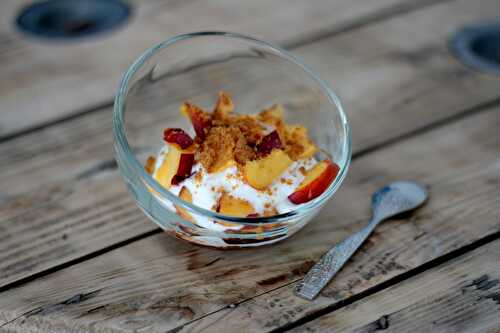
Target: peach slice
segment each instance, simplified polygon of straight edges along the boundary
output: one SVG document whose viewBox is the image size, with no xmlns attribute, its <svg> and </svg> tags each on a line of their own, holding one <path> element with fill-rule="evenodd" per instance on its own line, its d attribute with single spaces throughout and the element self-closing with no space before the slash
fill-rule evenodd
<svg viewBox="0 0 500 333">
<path fill-rule="evenodd" d="M 185 201 L 192 203 L 192 195 L 190 191 L 184 186 L 183 186 L 180 191 L 178 196 Z M 184 209 L 178 206 L 175 206 L 176 209 L 179 216 L 189 221 L 194 222 L 194 221 L 191 214 L 189 213 Z"/>
<path fill-rule="evenodd" d="M 180 110 L 181 114 L 188 118 L 191 122 L 197 136 L 200 140 L 204 139 L 211 125 L 211 115 L 200 108 L 192 104 L 186 102 L 181 105 Z"/>
<path fill-rule="evenodd" d="M 278 148 L 282 148 L 283 145 L 277 130 L 275 130 L 263 137 L 261 141 L 257 146 L 257 151 L 263 155 L 266 155 L 270 153 L 273 149 Z"/>
<path fill-rule="evenodd" d="M 284 171 L 291 165 L 293 161 L 288 156 L 285 152 L 279 149 L 274 149 L 270 154 L 260 159 L 247 162 L 244 166 L 243 173 L 244 178 L 248 184 L 257 189 L 262 190 L 267 188 L 275 179 L 279 178 Z"/>
<path fill-rule="evenodd" d="M 177 184 L 184 179 L 190 176 L 192 167 L 194 163 L 194 155 L 195 153 L 193 149 L 185 150 L 181 150 L 177 148 L 177 145 L 171 144 L 169 146 L 169 150 L 166 154 L 165 159 L 156 174 L 156 180 L 166 188 L 170 188 L 171 184 Z"/>
<path fill-rule="evenodd" d="M 307 202 L 317 197 L 323 193 L 337 176 L 339 169 L 338 165 L 328 160 L 322 160 L 306 172 L 304 180 L 302 182 L 293 193 L 288 196 L 290 201 L 295 204 L 299 204 Z"/>
<path fill-rule="evenodd" d="M 233 112 L 234 108 L 234 105 L 230 96 L 226 93 L 222 91 L 219 94 L 218 100 L 215 106 L 213 113 L 214 118 L 217 119 L 222 119 L 226 117 L 229 113 Z"/>
<path fill-rule="evenodd" d="M 177 144 L 180 148 L 181 149 L 185 149 L 191 146 L 194 142 L 192 138 L 180 128 L 168 128 L 164 130 L 164 140 L 168 143 L 173 144 Z"/>
<path fill-rule="evenodd" d="M 253 207 L 247 200 L 241 199 L 234 197 L 227 193 L 223 193 L 220 198 L 218 204 L 218 212 L 225 215 L 240 217 L 247 217 L 256 213 Z"/>
</svg>

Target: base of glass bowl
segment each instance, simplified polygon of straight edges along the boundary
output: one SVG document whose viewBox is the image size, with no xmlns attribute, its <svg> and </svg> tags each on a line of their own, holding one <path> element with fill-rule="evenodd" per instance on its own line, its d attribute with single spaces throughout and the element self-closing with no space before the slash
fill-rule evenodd
<svg viewBox="0 0 500 333">
<path fill-rule="evenodd" d="M 185 233 L 172 230 L 164 230 L 167 234 L 178 239 L 199 245 L 207 247 L 226 250 L 244 248 L 264 246 L 276 243 L 285 240 L 297 232 L 300 228 L 291 233 L 287 233 L 283 235 L 252 239 L 234 238 L 225 238 L 223 239 L 212 236 L 199 236 L 189 235 Z"/>
</svg>

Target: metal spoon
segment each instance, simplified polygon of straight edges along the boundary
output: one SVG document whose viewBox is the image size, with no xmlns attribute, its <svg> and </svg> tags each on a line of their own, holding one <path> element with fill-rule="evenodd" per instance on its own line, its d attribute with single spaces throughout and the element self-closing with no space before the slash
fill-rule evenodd
<svg viewBox="0 0 500 333">
<path fill-rule="evenodd" d="M 346 262 L 356 251 L 372 232 L 380 222 L 389 218 L 414 209 L 422 205 L 427 198 L 428 194 L 426 189 L 421 185 L 414 182 L 406 181 L 399 181 L 387 185 L 375 192 L 372 197 L 372 217 L 368 224 L 361 230 L 342 241 L 331 249 L 315 264 L 295 290 L 295 294 L 308 300 L 313 300 L 331 279 L 343 266 Z"/>
</svg>

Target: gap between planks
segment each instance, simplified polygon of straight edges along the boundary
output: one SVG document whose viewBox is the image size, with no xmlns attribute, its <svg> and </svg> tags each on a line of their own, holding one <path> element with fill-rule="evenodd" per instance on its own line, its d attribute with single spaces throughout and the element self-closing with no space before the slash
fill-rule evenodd
<svg viewBox="0 0 500 333">
<path fill-rule="evenodd" d="M 387 330 L 391 332 L 446 332 L 479 331 L 498 332 L 500 325 L 500 280 L 500 268 L 497 264 L 500 254 L 500 241 L 497 240 L 447 262 L 431 270 L 364 299 L 340 310 L 333 312 L 303 326 L 296 327 L 292 332 L 373 332 L 377 330 Z"/>
<path fill-rule="evenodd" d="M 454 259 L 494 242 L 500 240 L 500 231 L 499 231 L 460 248 L 423 264 L 415 268 L 401 274 L 352 296 L 335 304 L 334 305 L 306 315 L 298 320 L 289 324 L 275 329 L 270 332 L 274 333 L 285 332 L 303 325 L 328 314 L 334 313 L 334 312 L 374 294 L 378 293 L 414 277 L 417 277 L 432 269 L 439 267 Z"/>
<path fill-rule="evenodd" d="M 409 279 L 417 277 L 433 269 L 446 264 L 449 261 L 462 256 L 479 248 L 499 240 L 500 238 L 500 231 L 492 234 L 432 260 L 383 282 L 341 301 L 333 305 L 312 313 L 310 313 L 296 321 L 272 330 L 268 333 L 280 333 L 289 331 L 299 327 L 328 314 L 331 314 L 365 298 L 385 290 Z M 174 333 L 178 332 L 183 328 L 207 317 L 228 309 L 233 308 L 257 298 L 297 283 L 303 279 L 300 278 L 261 293 L 237 303 L 231 304 L 223 308 L 213 311 L 183 324 L 166 332 L 167 333 Z"/>
<path fill-rule="evenodd" d="M 85 255 L 63 263 L 38 272 L 28 276 L 19 279 L 10 283 L 0 286 L 0 293 L 1 293 L 12 288 L 15 288 L 47 275 L 49 275 L 60 270 L 67 268 L 92 259 L 99 256 L 119 248 L 127 245 L 141 240 L 162 232 L 162 230 L 158 228 L 138 235 L 103 248 L 97 251 L 89 253 Z"/>
</svg>

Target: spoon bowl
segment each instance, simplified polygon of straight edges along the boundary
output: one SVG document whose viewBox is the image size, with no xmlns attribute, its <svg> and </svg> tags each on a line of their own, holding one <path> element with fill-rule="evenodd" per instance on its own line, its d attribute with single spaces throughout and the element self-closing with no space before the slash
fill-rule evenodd
<svg viewBox="0 0 500 333">
<path fill-rule="evenodd" d="M 427 198 L 428 194 L 426 189 L 422 185 L 409 181 L 399 181 L 388 184 L 374 193 L 372 197 L 372 208 L 373 218 L 379 220 L 383 220 L 417 208 L 423 204 Z"/>
</svg>

